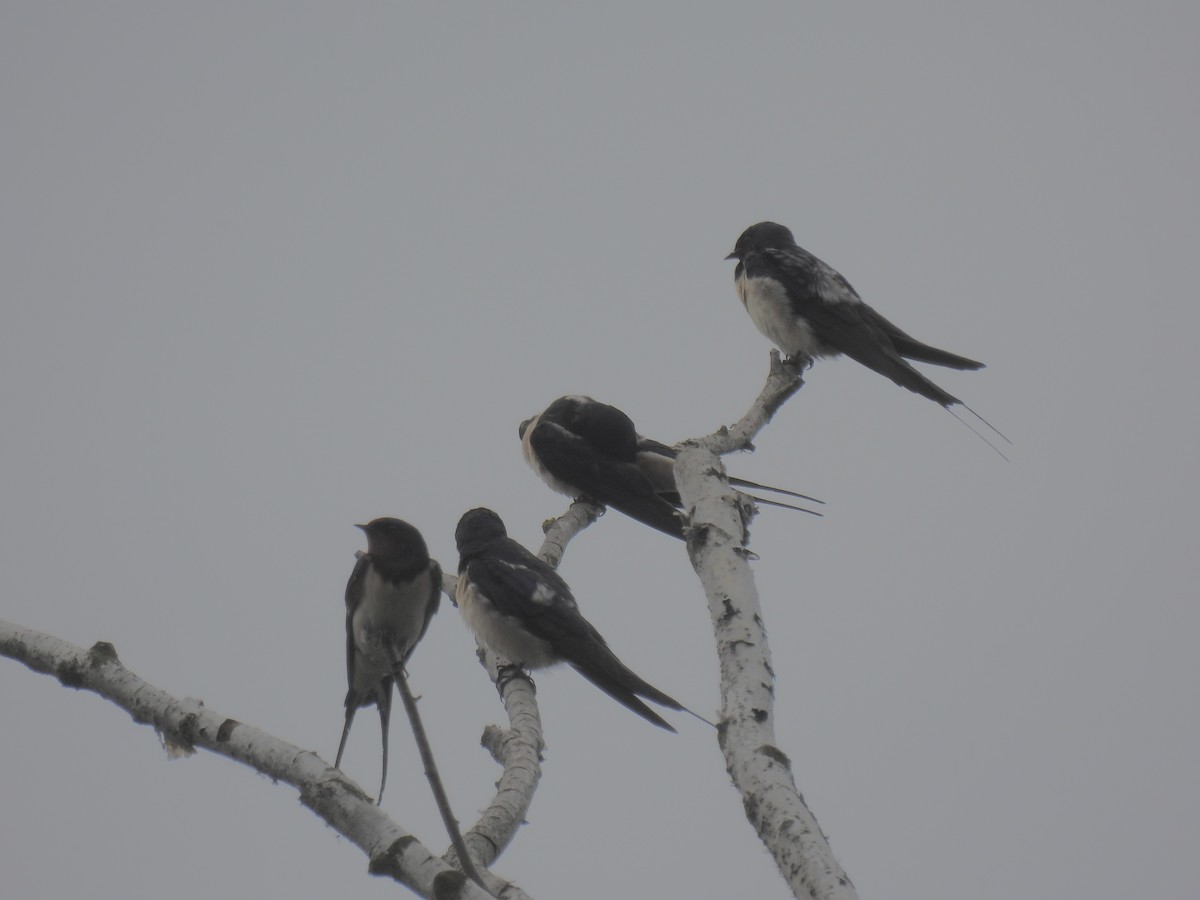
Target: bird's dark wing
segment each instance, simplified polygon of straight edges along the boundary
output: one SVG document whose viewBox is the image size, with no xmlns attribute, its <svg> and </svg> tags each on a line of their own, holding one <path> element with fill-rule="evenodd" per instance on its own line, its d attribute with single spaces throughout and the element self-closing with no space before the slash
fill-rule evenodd
<svg viewBox="0 0 1200 900">
<path fill-rule="evenodd" d="M 818 258 L 798 247 L 783 249 L 766 249 L 750 251 L 742 260 L 746 277 L 751 279 L 762 277 L 772 278 L 784 284 L 797 315 L 808 316 L 810 306 L 818 305 L 830 307 L 862 304 L 862 300 L 844 276 Z"/>
<path fill-rule="evenodd" d="M 556 655 L 610 696 L 652 723 L 672 731 L 676 730 L 639 699 L 639 695 L 669 708 L 683 709 L 681 704 L 643 680 L 620 662 L 599 633 L 582 615 L 565 581 L 548 565 L 514 542 L 508 541 L 506 545 L 494 546 L 489 554 L 470 560 L 464 574 L 500 613 L 516 618 L 525 631 L 552 646 Z"/>
<path fill-rule="evenodd" d="M 369 563 L 366 553 L 359 552 L 356 563 L 347 584 L 345 595 L 345 602 L 348 615 L 353 613 L 362 599 L 363 583 Z"/>
<path fill-rule="evenodd" d="M 835 270 L 800 248 L 754 251 L 745 260 L 748 277 L 771 277 L 784 285 L 794 314 L 806 320 L 822 342 L 856 359 L 855 349 L 861 345 L 861 352 L 877 352 L 878 345 L 891 346 L 886 334 L 848 281 Z"/>
<path fill-rule="evenodd" d="M 340 762 L 343 755 L 356 710 L 360 706 L 368 705 L 374 700 L 372 692 L 360 693 L 355 690 L 355 670 L 356 650 L 353 634 L 353 615 L 363 596 L 365 574 L 369 564 L 365 554 L 360 554 L 347 584 L 345 599 L 347 613 L 346 618 L 346 658 L 348 689 L 344 702 L 345 710 L 344 726 L 336 756 L 335 767 L 340 767 Z"/>
<path fill-rule="evenodd" d="M 915 339 L 873 310 L 870 310 L 877 323 L 889 336 L 898 353 L 905 358 L 942 366 L 959 370 L 976 370 L 985 368 L 985 364 L 929 345 Z"/>
<path fill-rule="evenodd" d="M 892 380 L 897 384 L 948 407 L 961 402 L 911 367 L 895 347 L 893 333 L 900 331 L 863 302 L 846 279 L 834 269 L 800 248 L 757 251 L 746 258 L 754 263 L 747 266 L 747 272 L 775 278 L 785 285 L 795 314 L 805 319 L 821 342 Z"/>
<path fill-rule="evenodd" d="M 672 732 L 677 732 L 674 727 L 639 699 L 639 695 L 672 709 L 685 710 L 683 706 L 662 692 L 647 683 L 625 667 L 609 651 L 609 655 L 621 671 L 615 678 L 610 667 L 600 668 L 594 665 L 570 663 L 575 670 L 597 687 L 621 704 L 653 724 Z"/>
<path fill-rule="evenodd" d="M 345 595 L 346 611 L 346 638 L 347 676 L 351 694 L 347 695 L 346 706 L 350 707 L 354 684 L 355 646 L 353 632 L 353 615 L 363 597 L 365 577 L 369 563 L 366 555 L 360 555 L 348 581 Z M 360 705 L 362 698 L 358 698 L 353 705 Z"/>
<path fill-rule="evenodd" d="M 470 560 L 462 574 L 487 598 L 498 613 L 515 618 L 531 635 L 554 644 L 568 636 L 586 637 L 595 631 L 578 612 L 576 602 L 566 582 L 547 564 L 510 539 L 505 539 L 503 545 L 498 542 L 487 553 Z"/>
<path fill-rule="evenodd" d="M 564 397 L 552 403 L 542 415 L 543 420 L 553 422 L 560 425 L 592 446 L 597 454 L 615 461 L 633 462 L 637 439 L 636 429 L 631 419 L 621 409 L 587 398 Z"/>
<path fill-rule="evenodd" d="M 544 467 L 554 476 L 580 493 L 674 537 L 683 538 L 682 521 L 673 507 L 656 494 L 654 487 L 639 469 L 632 451 L 628 461 L 619 461 L 598 452 L 594 445 L 563 427 L 552 422 L 541 421 L 535 428 L 529 439 L 531 447 Z M 636 451 L 636 431 L 633 444 Z"/>
<path fill-rule="evenodd" d="M 638 454 L 651 453 L 667 457 L 673 460 L 677 457 L 678 451 L 673 447 L 639 434 L 637 437 L 637 442 L 636 449 Z"/>
<path fill-rule="evenodd" d="M 442 594 L 443 574 L 440 566 L 436 561 L 430 560 L 429 570 L 431 582 L 430 593 L 421 630 L 414 643 L 414 647 L 423 638 L 433 617 L 439 609 Z"/>
</svg>

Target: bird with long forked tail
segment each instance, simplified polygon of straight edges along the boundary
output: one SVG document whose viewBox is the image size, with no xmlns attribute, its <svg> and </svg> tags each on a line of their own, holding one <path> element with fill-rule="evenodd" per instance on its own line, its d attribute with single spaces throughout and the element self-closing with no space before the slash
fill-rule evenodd
<svg viewBox="0 0 1200 900">
<path fill-rule="evenodd" d="M 685 536 L 681 501 L 674 481 L 673 466 L 677 451 L 672 447 L 639 434 L 629 416 L 617 408 L 585 396 L 562 396 L 551 403 L 543 412 L 522 422 L 519 428 L 523 455 L 536 474 L 551 488 L 572 498 L 586 497 L 617 510 L 660 531 L 682 540 Z M 820 500 L 796 492 L 731 477 L 728 482 L 735 487 L 771 492 L 821 504 Z M 797 510 L 819 516 L 819 512 L 780 501 L 751 495 L 755 502 Z"/>
<path fill-rule="evenodd" d="M 395 673 L 401 672 L 439 607 L 442 582 L 440 565 L 430 558 L 423 537 L 415 527 L 399 519 L 383 517 L 358 526 L 367 534 L 368 550 L 359 557 L 346 587 L 346 644 L 348 689 L 345 700 L 345 720 L 334 767 L 339 768 L 357 708 L 373 705 L 379 707 L 382 735 L 382 774 L 377 802 L 381 802 L 387 776 L 389 722 Z"/>
<path fill-rule="evenodd" d="M 653 724 L 674 733 L 675 729 L 642 700 L 647 700 L 667 708 L 686 712 L 704 719 L 642 679 L 620 661 L 597 630 L 584 618 L 568 585 L 553 568 L 510 537 L 500 517 L 492 509 L 475 508 L 462 515 L 455 532 L 460 559 L 455 597 L 465 621 L 484 645 L 515 665 L 534 671 L 565 662 L 615 700 Z"/>
<path fill-rule="evenodd" d="M 788 356 L 813 359 L 844 354 L 906 388 L 947 407 L 962 402 L 929 380 L 905 361 L 910 359 L 962 370 L 984 369 L 983 363 L 927 345 L 911 337 L 867 305 L 840 273 L 798 245 L 789 229 L 774 222 L 762 222 L 745 229 L 728 258 L 738 260 L 734 277 L 737 294 L 758 330 Z"/>
<path fill-rule="evenodd" d="M 737 260 L 734 277 L 737 294 L 755 326 L 784 353 L 803 362 L 844 354 L 900 385 L 947 408 L 960 404 L 1005 441 L 1012 442 L 957 398 L 914 369 L 908 359 L 960 370 L 984 369 L 984 363 L 925 344 L 912 337 L 866 304 L 842 274 L 798 245 L 788 227 L 772 222 L 760 222 L 744 230 L 727 259 Z"/>
</svg>

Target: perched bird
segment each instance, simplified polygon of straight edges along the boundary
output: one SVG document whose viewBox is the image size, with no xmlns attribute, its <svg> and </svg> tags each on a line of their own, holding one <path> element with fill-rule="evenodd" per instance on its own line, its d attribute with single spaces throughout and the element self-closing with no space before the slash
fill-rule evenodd
<svg viewBox="0 0 1200 900">
<path fill-rule="evenodd" d="M 573 498 L 584 496 L 616 509 L 641 522 L 677 538 L 684 538 L 681 502 L 674 482 L 673 465 L 677 452 L 671 447 L 638 434 L 632 420 L 621 410 L 585 396 L 564 396 L 551 403 L 543 412 L 521 423 L 519 429 L 524 457 L 535 472 L 550 488 Z M 805 495 L 736 478 L 728 479 L 733 486 L 769 491 L 820 503 Z M 816 515 L 821 514 L 783 502 L 754 497 L 757 502 L 799 510 Z"/>
<path fill-rule="evenodd" d="M 743 231 L 728 259 L 738 259 L 734 277 L 737 293 L 758 330 L 789 356 L 809 360 L 843 353 L 894 382 L 947 408 L 962 402 L 929 380 L 905 360 L 914 360 L 962 370 L 978 370 L 985 364 L 925 344 L 908 335 L 867 305 L 839 272 L 797 245 L 789 229 L 773 222 L 761 222 Z"/>
<path fill-rule="evenodd" d="M 670 731 L 675 729 L 638 698 L 643 698 L 671 709 L 692 712 L 670 697 L 641 679 L 619 660 L 596 629 L 581 614 L 569 587 L 552 567 L 509 537 L 500 516 L 487 508 L 476 508 L 464 514 L 456 527 L 456 541 L 460 556 L 456 594 L 457 603 L 467 624 L 487 647 L 516 665 L 533 670 L 565 662 L 614 699 L 652 723 Z"/>
<path fill-rule="evenodd" d="M 334 766 L 339 768 L 356 709 L 374 704 L 380 709 L 383 755 L 379 802 L 382 797 L 387 774 L 389 721 L 395 672 L 401 672 L 439 607 L 442 579 L 440 566 L 429 557 L 425 542 L 418 530 L 402 520 L 384 517 L 356 527 L 366 532 L 368 548 L 358 559 L 346 588 L 346 640 L 348 691 L 345 700 L 345 722 Z"/>
</svg>

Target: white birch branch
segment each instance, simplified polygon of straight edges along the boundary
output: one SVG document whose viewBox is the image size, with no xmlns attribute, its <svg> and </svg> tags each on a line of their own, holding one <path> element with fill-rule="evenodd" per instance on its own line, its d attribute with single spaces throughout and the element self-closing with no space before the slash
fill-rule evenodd
<svg viewBox="0 0 1200 900">
<path fill-rule="evenodd" d="M 462 835 L 468 851 L 477 865 L 488 868 L 510 844 L 520 826 L 524 823 L 541 775 L 542 729 L 532 681 L 525 677 L 515 676 L 506 660 L 483 647 L 478 647 L 477 656 L 499 692 L 509 720 L 509 728 L 492 725 L 485 726 L 480 743 L 504 770 L 496 783 L 496 793 L 475 824 Z M 456 577 L 445 574 L 452 597 Z M 447 859 L 453 859 L 453 849 L 447 851 Z"/>
<path fill-rule="evenodd" d="M 576 499 L 564 514 L 543 524 L 544 542 L 536 554 L 556 570 L 565 552 L 566 544 L 583 530 L 598 520 L 606 512 L 604 507 L 588 500 Z"/>
<path fill-rule="evenodd" d="M 752 447 L 752 441 L 778 408 L 804 384 L 797 369 L 772 352 L 768 381 L 748 413 L 733 426 L 682 444 L 675 467 L 676 483 L 689 517 L 688 552 L 707 595 L 718 647 L 722 700 L 719 739 L 732 780 L 742 795 L 747 815 L 796 896 L 823 900 L 854 900 L 857 894 L 796 787 L 788 757 L 776 746 L 773 723 L 773 674 L 757 592 L 749 565 L 747 524 L 754 508 L 727 481 L 719 455 Z M 189 752 L 197 746 L 228 757 L 299 789 L 302 802 L 367 853 L 371 873 L 389 876 L 424 897 L 455 897 L 478 900 L 487 896 L 452 865 L 454 852 L 439 858 L 385 815 L 358 786 L 315 754 L 208 710 L 199 700 L 180 700 L 148 684 L 121 664 L 111 644 L 99 643 L 87 651 L 48 635 L 0 621 L 0 653 L 23 662 L 34 671 L 55 675 L 66 686 L 94 691 L 127 710 L 136 722 L 153 725 L 167 747 Z M 464 838 L 473 861 L 487 869 L 508 845 L 526 816 L 541 773 L 542 732 L 532 681 L 507 676 L 506 661 L 481 648 L 479 658 L 500 691 L 511 725 L 506 729 L 488 725 L 481 742 L 504 768 L 494 799 Z M 547 523 L 539 556 L 556 568 L 570 540 L 604 513 L 601 506 L 578 500 L 561 516 Z M 516 900 L 526 895 L 509 883 L 496 896 Z M 456 577 L 445 574 L 443 588 L 453 600 Z"/>
<path fill-rule="evenodd" d="M 527 677 L 512 677 L 513 671 L 506 660 L 479 644 L 476 656 L 497 688 L 509 719 L 509 728 L 486 725 L 480 743 L 504 770 L 496 784 L 497 792 L 476 823 L 462 835 L 469 853 L 476 865 L 487 869 L 512 841 L 518 828 L 524 823 L 541 775 L 541 753 L 544 746 L 539 712 L 532 681 Z M 456 606 L 457 576 L 443 570 L 443 591 Z M 446 858 L 453 859 L 454 853 L 451 847 Z"/>
<path fill-rule="evenodd" d="M 298 788 L 301 802 L 366 853 L 371 874 L 390 877 L 425 898 L 455 897 L 464 900 L 487 900 L 487 894 L 394 822 L 359 786 L 316 754 L 211 710 L 198 700 L 175 698 L 124 667 L 110 642 L 97 642 L 89 651 L 47 634 L 0 620 L 0 654 L 21 662 L 35 672 L 53 675 L 65 686 L 93 691 L 127 711 L 136 723 L 153 725 L 170 753 L 190 754 L 198 747 L 242 763 L 274 779 Z"/>
<path fill-rule="evenodd" d="M 797 898 L 817 900 L 853 900 L 858 896 L 851 881 L 834 857 L 827 840 L 795 784 L 789 758 L 776 744 L 773 707 L 774 677 L 758 595 L 749 562 L 754 557 L 748 548 L 748 522 L 753 513 L 753 505 L 743 505 L 744 496 L 730 488 L 719 455 L 747 448 L 779 407 L 804 384 L 798 370 L 773 351 L 768 381 L 748 413 L 736 424 L 706 437 L 681 443 L 673 473 L 690 523 L 687 533 L 689 558 L 705 590 L 716 637 L 721 675 L 722 702 L 718 737 L 731 778 L 741 794 L 747 816 Z"/>
</svg>

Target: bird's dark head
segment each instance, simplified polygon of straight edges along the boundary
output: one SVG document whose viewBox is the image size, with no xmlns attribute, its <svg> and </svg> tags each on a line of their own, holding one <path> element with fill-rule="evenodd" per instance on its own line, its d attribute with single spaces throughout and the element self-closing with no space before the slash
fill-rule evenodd
<svg viewBox="0 0 1200 900">
<path fill-rule="evenodd" d="M 507 533 L 503 521 L 494 511 L 486 508 L 476 508 L 467 512 L 460 518 L 455 535 L 457 547 L 461 556 L 467 556 L 493 540 L 506 537 Z"/>
<path fill-rule="evenodd" d="M 388 517 L 381 517 L 364 524 L 355 525 L 366 533 L 368 544 L 368 554 L 385 558 L 402 558 L 408 560 L 418 560 L 428 563 L 428 552 L 426 544 L 420 532 L 413 526 L 399 519 Z"/>
<path fill-rule="evenodd" d="M 552 402 L 538 418 L 568 426 L 578 418 L 582 412 L 598 405 L 603 407 L 590 397 L 581 395 L 565 395 Z"/>
<path fill-rule="evenodd" d="M 773 222 L 760 222 L 746 229 L 739 237 L 732 252 L 725 258 L 741 260 L 749 253 L 756 250 L 793 248 L 797 246 L 791 231 L 786 227 Z"/>
<path fill-rule="evenodd" d="M 536 425 L 543 420 L 549 422 L 562 425 L 569 424 L 579 413 L 580 409 L 596 403 L 590 397 L 574 395 L 567 395 L 554 400 L 547 408 L 540 413 L 523 421 L 519 427 L 519 435 L 523 439 L 528 429 Z"/>
</svg>

